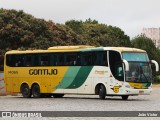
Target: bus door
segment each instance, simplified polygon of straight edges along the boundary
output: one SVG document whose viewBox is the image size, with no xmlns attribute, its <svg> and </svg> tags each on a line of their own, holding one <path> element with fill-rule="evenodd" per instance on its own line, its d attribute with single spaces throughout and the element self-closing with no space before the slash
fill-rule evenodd
<svg viewBox="0 0 160 120">
<path fill-rule="evenodd" d="M 109 63 L 111 74 L 109 87 L 111 88 L 110 91 L 111 89 L 111 93 L 118 93 L 119 91 L 119 87 L 120 89 L 121 85 L 124 80 L 124 75 L 123 64 L 122 62 L 120 53 L 116 51 L 109 51 Z M 120 82 L 121 80 L 122 82 Z"/>
</svg>

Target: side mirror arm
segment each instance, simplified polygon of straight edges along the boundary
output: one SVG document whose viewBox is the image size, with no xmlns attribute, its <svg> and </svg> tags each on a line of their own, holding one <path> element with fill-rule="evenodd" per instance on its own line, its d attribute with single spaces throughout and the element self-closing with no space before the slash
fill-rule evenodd
<svg viewBox="0 0 160 120">
<path fill-rule="evenodd" d="M 123 63 L 125 64 L 125 71 L 129 71 L 129 64 L 127 60 L 123 59 Z"/>
<path fill-rule="evenodd" d="M 160 71 L 159 70 L 159 66 L 158 62 L 154 61 L 156 60 L 151 60 L 151 63 L 155 64 L 156 68 L 156 72 Z"/>
</svg>

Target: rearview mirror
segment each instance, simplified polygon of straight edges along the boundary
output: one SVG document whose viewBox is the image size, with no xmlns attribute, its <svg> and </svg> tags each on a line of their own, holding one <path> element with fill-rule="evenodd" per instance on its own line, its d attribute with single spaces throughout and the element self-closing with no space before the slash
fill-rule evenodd
<svg viewBox="0 0 160 120">
<path fill-rule="evenodd" d="M 125 71 L 129 71 L 129 64 L 127 60 L 123 59 L 123 62 L 125 66 Z"/>
<path fill-rule="evenodd" d="M 159 70 L 159 66 L 158 62 L 154 61 L 156 60 L 151 60 L 151 63 L 155 64 L 156 70 L 157 73 Z"/>
</svg>

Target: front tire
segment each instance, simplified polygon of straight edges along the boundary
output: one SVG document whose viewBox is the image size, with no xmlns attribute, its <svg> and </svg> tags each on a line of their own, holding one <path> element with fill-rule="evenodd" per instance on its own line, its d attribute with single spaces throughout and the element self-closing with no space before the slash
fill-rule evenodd
<svg viewBox="0 0 160 120">
<path fill-rule="evenodd" d="M 30 98 L 31 96 L 31 90 L 30 90 L 28 85 L 27 84 L 23 84 L 25 85 L 22 85 L 20 89 L 23 97 L 26 98 Z"/>
<path fill-rule="evenodd" d="M 106 94 L 106 89 L 104 85 L 100 85 L 99 92 L 99 98 L 103 100 L 104 98 L 105 100 Z"/>
<path fill-rule="evenodd" d="M 41 96 L 40 89 L 39 85 L 35 84 L 37 85 L 33 85 L 32 90 L 32 94 L 34 98 L 40 98 Z"/>
</svg>

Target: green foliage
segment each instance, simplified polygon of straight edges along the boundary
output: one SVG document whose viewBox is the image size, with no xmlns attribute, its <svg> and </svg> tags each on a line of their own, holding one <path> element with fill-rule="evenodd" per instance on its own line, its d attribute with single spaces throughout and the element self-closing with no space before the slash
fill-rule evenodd
<svg viewBox="0 0 160 120">
<path fill-rule="evenodd" d="M 81 40 L 79 44 L 85 44 L 99 46 L 129 46 L 131 45 L 130 40 L 130 38 L 126 35 L 124 33 L 121 29 L 116 27 L 108 26 L 104 24 L 99 24 L 98 21 L 94 20 L 91 20 L 90 18 L 85 21 L 86 22 L 81 21 L 71 20 L 66 22 L 65 25 L 69 26 L 73 31 L 79 35 Z"/>
<path fill-rule="evenodd" d="M 54 38 L 50 37 L 52 36 L 52 34 L 49 30 L 47 22 L 41 19 L 37 19 L 30 15 L 26 14 L 22 11 L 8 10 L 0 9 L 0 40 L 1 44 L 0 45 L 0 49 L 5 49 L 3 50 L 10 49 L 17 49 L 23 47 L 27 49 L 28 48 L 47 48 L 49 45 L 47 41 Z M 45 45 L 41 44 L 42 42 L 40 41 L 42 41 L 47 44 Z"/>
<path fill-rule="evenodd" d="M 83 32 L 83 22 L 81 21 L 72 20 L 68 21 L 64 24 L 71 28 L 74 32 L 78 34 L 82 34 Z"/>
<path fill-rule="evenodd" d="M 99 46 L 130 46 L 130 41 L 128 36 L 124 34 L 124 33 L 120 28 L 104 25 L 106 24 L 100 24 L 95 20 L 91 20 L 90 18 L 85 21 L 81 21 L 71 20 L 66 22 L 65 25 L 61 24 L 56 24 L 51 21 L 46 21 L 42 19 L 39 19 L 35 18 L 31 15 L 27 14 L 22 11 L 10 10 L 0 9 L 0 43 L 1 41 L 0 48 L 2 50 L 6 50 L 22 48 L 27 49 L 29 48 L 34 49 L 45 49 L 51 46 L 60 45 L 75 45 L 82 44 L 86 45 L 86 44 L 90 45 Z"/>
<path fill-rule="evenodd" d="M 49 21 L 48 24 L 48 26 L 53 35 L 55 39 L 51 41 L 51 46 L 58 45 L 76 45 L 78 44 L 80 39 L 79 38 L 75 32 L 69 27 L 65 25 L 61 24 L 56 24 L 51 21 Z"/>
<path fill-rule="evenodd" d="M 160 83 L 160 76 L 156 76 L 153 78 L 155 83 Z"/>
<path fill-rule="evenodd" d="M 131 41 L 132 47 L 139 48 L 145 50 L 148 54 L 150 59 L 154 59 L 157 60 L 160 58 L 156 56 L 158 55 L 156 54 L 159 54 L 159 51 L 155 46 L 151 39 L 146 37 L 147 36 L 142 35 L 138 35 L 138 36 L 132 39 Z"/>
</svg>

